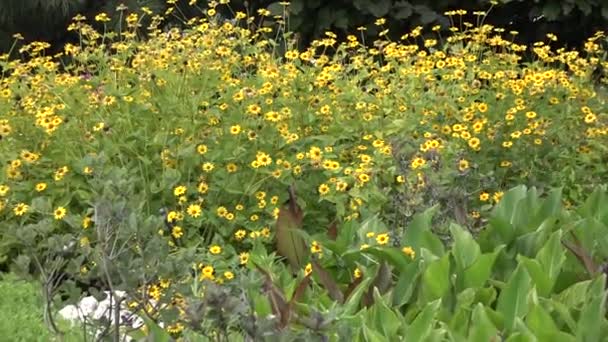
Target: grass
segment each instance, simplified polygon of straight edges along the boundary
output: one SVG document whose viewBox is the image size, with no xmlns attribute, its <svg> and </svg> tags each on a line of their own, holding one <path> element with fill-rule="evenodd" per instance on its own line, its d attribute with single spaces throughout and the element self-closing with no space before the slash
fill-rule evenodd
<svg viewBox="0 0 608 342">
<path fill-rule="evenodd" d="M 0 277 L 0 316 L 0 335 L 4 341 L 54 341 L 58 339 L 49 331 L 44 322 L 43 315 L 43 306 L 38 284 L 34 282 L 25 281 L 10 273 L 2 273 Z M 63 341 L 81 341 L 82 339 L 77 329 L 69 330 Z M 58 323 L 61 329 L 66 331 L 70 323 L 63 321 Z"/>
</svg>

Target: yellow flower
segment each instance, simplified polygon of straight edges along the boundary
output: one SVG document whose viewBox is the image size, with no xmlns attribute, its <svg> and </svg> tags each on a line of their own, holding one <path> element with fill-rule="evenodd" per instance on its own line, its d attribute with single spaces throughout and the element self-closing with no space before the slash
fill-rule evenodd
<svg viewBox="0 0 608 342">
<path fill-rule="evenodd" d="M 182 196 L 186 193 L 187 189 L 186 186 L 178 186 L 176 187 L 175 187 L 173 192 L 176 197 L 178 197 Z"/>
<path fill-rule="evenodd" d="M 318 187 L 319 194 L 323 196 L 329 193 L 330 189 L 328 185 L 324 183 Z"/>
<path fill-rule="evenodd" d="M 221 247 L 217 245 L 214 245 L 209 248 L 210 253 L 216 255 L 221 253 L 222 249 Z"/>
<path fill-rule="evenodd" d="M 208 149 L 206 145 L 202 144 L 197 146 L 197 152 L 202 155 L 206 153 L 207 153 Z"/>
<path fill-rule="evenodd" d="M 246 230 L 242 229 L 238 229 L 234 234 L 236 240 L 239 241 L 243 239 L 246 235 Z"/>
<path fill-rule="evenodd" d="M 304 272 L 305 276 L 307 276 L 312 273 L 312 265 L 313 264 L 309 263 L 305 266 Z"/>
<path fill-rule="evenodd" d="M 458 169 L 462 172 L 467 171 L 465 170 L 469 169 L 469 162 L 467 160 L 463 159 L 460 159 L 458 165 Z"/>
<path fill-rule="evenodd" d="M 585 123 L 589 123 L 588 124 L 592 123 L 596 121 L 596 115 L 592 113 L 588 113 L 584 118 Z"/>
<path fill-rule="evenodd" d="M 241 126 L 239 125 L 233 125 L 232 127 L 231 125 L 230 132 L 231 134 L 235 135 L 239 134 L 241 130 Z"/>
<path fill-rule="evenodd" d="M 415 258 L 415 252 L 412 247 L 407 246 L 402 248 L 402 252 L 413 259 Z"/>
<path fill-rule="evenodd" d="M 90 243 L 90 241 L 88 237 L 85 236 L 80 239 L 80 245 L 81 247 L 85 247 L 89 245 Z"/>
<path fill-rule="evenodd" d="M 45 190 L 47 188 L 47 184 L 43 182 L 39 183 L 37 183 L 35 187 L 35 189 L 37 192 L 41 192 Z"/>
<path fill-rule="evenodd" d="M 239 261 L 241 265 L 246 265 L 248 263 L 249 257 L 249 253 L 247 252 L 243 252 L 239 254 Z"/>
<path fill-rule="evenodd" d="M 480 201 L 486 202 L 487 201 L 488 201 L 490 197 L 489 193 L 485 192 L 482 192 L 479 196 Z"/>
<path fill-rule="evenodd" d="M 0 185 L 0 196 L 6 196 L 10 189 L 10 187 L 6 185 Z"/>
<path fill-rule="evenodd" d="M 202 268 L 201 279 L 214 279 L 214 274 L 213 276 L 214 270 L 214 268 L 213 267 L 209 265 Z"/>
<path fill-rule="evenodd" d="M 312 241 L 310 250 L 312 254 L 316 253 L 320 253 L 322 250 L 320 244 L 316 241 Z"/>
<path fill-rule="evenodd" d="M 190 204 L 187 209 L 187 213 L 192 217 L 196 218 L 200 216 L 202 211 L 201 206 L 197 204 Z"/>
<path fill-rule="evenodd" d="M 54 212 L 54 217 L 56 220 L 60 220 L 64 218 L 66 216 L 67 210 L 63 207 L 58 207 Z"/>
<path fill-rule="evenodd" d="M 495 192 L 492 197 L 493 201 L 496 203 L 498 203 L 500 201 L 504 194 L 504 192 L 500 191 L 499 192 Z"/>
<path fill-rule="evenodd" d="M 171 233 L 174 238 L 178 239 L 182 237 L 184 233 L 183 234 L 183 229 L 179 226 L 174 226 Z"/>
<path fill-rule="evenodd" d="M 13 211 L 16 216 L 23 216 L 29 209 L 29 205 L 28 205 L 24 203 L 19 203 L 14 207 Z"/>
<path fill-rule="evenodd" d="M 234 274 L 230 271 L 226 271 L 225 273 L 224 271 L 224 278 L 226 278 L 228 280 L 232 280 L 234 278 Z"/>
<path fill-rule="evenodd" d="M 386 233 L 382 234 L 379 234 L 376 236 L 376 240 L 378 244 L 383 245 L 387 244 L 389 241 L 389 235 Z"/>
<path fill-rule="evenodd" d="M 353 276 L 356 280 L 357 279 L 362 277 L 362 273 L 360 269 L 358 267 L 354 270 L 353 275 Z"/>
<path fill-rule="evenodd" d="M 480 144 L 480 140 L 477 138 L 475 137 L 468 140 L 468 144 L 472 149 L 477 150 L 479 148 Z"/>
</svg>

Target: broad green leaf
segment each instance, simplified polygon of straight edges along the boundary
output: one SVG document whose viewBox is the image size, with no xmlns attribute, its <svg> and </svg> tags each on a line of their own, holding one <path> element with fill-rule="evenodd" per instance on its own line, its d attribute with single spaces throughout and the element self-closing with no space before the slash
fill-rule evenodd
<svg viewBox="0 0 608 342">
<path fill-rule="evenodd" d="M 536 258 L 542 267 L 548 278 L 550 283 L 550 286 L 545 293 L 539 289 L 539 294 L 546 297 L 549 296 L 561 271 L 561 268 L 566 258 L 564 249 L 561 243 L 561 231 L 556 231 L 549 239 L 537 254 Z"/>
<path fill-rule="evenodd" d="M 479 246 L 470 233 L 463 228 L 455 224 L 450 224 L 450 231 L 454 239 L 454 243 L 452 249 L 452 253 L 454 256 L 457 268 L 462 271 L 467 268 L 475 262 L 481 253 Z"/>
<path fill-rule="evenodd" d="M 478 303 L 473 310 L 472 317 L 471 321 L 476 323 L 471 325 L 468 338 L 468 341 L 491 341 L 497 338 L 499 331 L 495 326 L 492 321 L 488 316 L 486 310 L 482 304 Z"/>
<path fill-rule="evenodd" d="M 346 316 L 354 314 L 359 307 L 363 296 L 367 290 L 370 284 L 374 279 L 370 277 L 365 278 L 346 299 L 344 305 L 341 306 L 342 311 Z"/>
<path fill-rule="evenodd" d="M 445 254 L 441 259 L 430 262 L 423 275 L 422 287 L 426 296 L 425 301 L 431 301 L 443 297 L 448 292 L 450 285 L 449 275 L 450 267 L 449 254 Z"/>
<path fill-rule="evenodd" d="M 428 303 L 422 311 L 407 328 L 404 340 L 407 341 L 423 341 L 430 333 L 433 327 L 433 322 L 439 308 L 441 304 L 441 299 Z"/>
<path fill-rule="evenodd" d="M 535 304 L 531 309 L 526 318 L 526 322 L 531 331 L 539 338 L 546 338 L 552 333 L 560 330 L 549 313 L 539 304 Z"/>
<path fill-rule="evenodd" d="M 441 257 L 444 253 L 444 246 L 440 239 L 431 231 L 431 221 L 439 206 L 434 206 L 421 213 L 415 215 L 413 220 L 410 225 L 406 229 L 402 239 L 402 244 L 411 247 L 416 251 L 418 251 L 422 248 L 426 248 L 434 254 Z"/>
<path fill-rule="evenodd" d="M 496 258 L 505 246 L 500 246 L 493 252 L 480 255 L 474 263 L 467 269 L 463 273 L 463 288 L 476 287 L 482 287 L 490 277 Z"/>
<path fill-rule="evenodd" d="M 519 263 L 524 265 L 528 273 L 531 277 L 538 291 L 541 295 L 545 296 L 550 294 L 552 285 L 549 277 L 541 265 L 537 260 L 528 258 L 520 255 L 518 258 Z"/>
<path fill-rule="evenodd" d="M 585 301 L 587 292 L 592 281 L 590 280 L 586 280 L 574 284 L 569 287 L 558 294 L 554 296 L 555 300 L 563 304 L 568 307 L 573 308 L 577 308 L 581 306 Z"/>
<path fill-rule="evenodd" d="M 584 306 L 577 324 L 576 334 L 577 340 L 585 342 L 599 341 L 602 334 L 601 327 L 605 320 L 606 304 L 605 276 L 603 275 L 592 282 L 589 294 L 591 301 Z"/>
<path fill-rule="evenodd" d="M 377 288 L 374 288 L 374 305 L 370 308 L 370 312 L 376 324 L 377 329 L 383 331 L 385 337 L 390 337 L 395 336 L 402 322 L 402 318 L 385 303 L 386 299 L 384 299 L 380 293 Z"/>
<path fill-rule="evenodd" d="M 407 268 L 401 270 L 400 273 L 399 278 L 392 293 L 393 297 L 393 304 L 395 307 L 399 307 L 405 304 L 409 303 L 418 282 L 418 278 L 420 277 L 419 263 L 411 263 L 405 267 Z"/>
<path fill-rule="evenodd" d="M 527 296 L 531 288 L 530 277 L 523 266 L 519 265 L 511 276 L 505 287 L 501 292 L 498 299 L 497 310 L 499 312 L 504 316 L 505 322 L 505 329 L 508 331 L 513 331 L 515 324 L 515 319 L 524 317 L 528 310 Z"/>
<path fill-rule="evenodd" d="M 369 247 L 361 251 L 364 254 L 370 254 L 375 256 L 383 260 L 388 262 L 398 269 L 405 269 L 408 265 L 412 264 L 411 258 L 398 249 L 393 247 Z"/>
<path fill-rule="evenodd" d="M 365 323 L 363 326 L 363 330 L 366 342 L 382 342 L 386 341 L 386 338 L 380 333 L 379 332 L 369 328 Z"/>
</svg>

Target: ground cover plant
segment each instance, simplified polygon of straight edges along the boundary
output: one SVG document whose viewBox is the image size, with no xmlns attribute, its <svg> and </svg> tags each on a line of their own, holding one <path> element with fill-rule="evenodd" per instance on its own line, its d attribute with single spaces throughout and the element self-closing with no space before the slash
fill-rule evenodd
<svg viewBox="0 0 608 342">
<path fill-rule="evenodd" d="M 61 303 L 75 303 L 86 291 L 97 296 L 100 289 L 127 292 L 127 299 L 115 299 L 147 319 L 145 330 L 114 329 L 108 320 L 89 323 L 101 327 L 99 338 L 119 338 L 121 334 L 165 340 L 316 339 L 382 340 L 396 336 L 410 340 L 485 340 L 502 337 L 518 340 L 597 340 L 606 335 L 605 280 L 601 266 L 606 225 L 605 190 L 596 188 L 608 177 L 606 162 L 607 128 L 605 35 L 600 32 L 587 40 L 581 51 L 551 50 L 552 35 L 530 48 L 535 60 L 521 60 L 528 47 L 512 43 L 508 32 L 483 24 L 483 12 L 477 25 L 460 21 L 463 11 L 451 11 L 452 36 L 421 39 L 424 30 L 417 27 L 397 41 L 389 41 L 383 29 L 371 48 L 364 45 L 355 33 L 340 43 L 331 31 L 304 51 L 297 51 L 284 27 L 259 27 L 254 24 L 271 13 L 260 11 L 255 17 L 236 12 L 234 21 L 219 21 L 213 7 L 182 30 L 163 27 L 163 17 L 143 8 L 144 16 L 118 8 L 124 27 L 119 31 L 96 31 L 77 16 L 69 29 L 80 34 L 80 44 L 67 44 L 61 56 L 46 56 L 44 42 L 24 46 L 25 61 L 0 59 L 3 75 L 0 85 L 0 156 L 4 162 L 0 192 L 0 262 L 16 271 L 40 278 L 47 326 L 62 335 L 52 316 Z M 111 18 L 101 13 L 94 19 L 102 25 Z M 373 25 L 382 28 L 386 21 L 379 18 Z"/>
</svg>

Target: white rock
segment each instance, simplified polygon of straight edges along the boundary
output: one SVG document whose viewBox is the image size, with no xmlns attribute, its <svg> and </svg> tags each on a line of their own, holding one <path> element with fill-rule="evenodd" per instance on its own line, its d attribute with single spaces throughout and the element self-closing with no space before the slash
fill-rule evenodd
<svg viewBox="0 0 608 342">
<path fill-rule="evenodd" d="M 92 296 L 87 296 L 89 297 L 84 297 L 80 302 L 78 306 L 82 316 L 90 317 L 92 313 L 96 310 L 98 306 L 98 302 L 97 299 Z"/>
<path fill-rule="evenodd" d="M 82 316 L 80 314 L 78 307 L 74 305 L 68 305 L 62 309 L 58 312 L 59 316 L 60 317 L 65 320 L 69 321 L 73 323 L 78 320 L 80 320 Z"/>
</svg>

